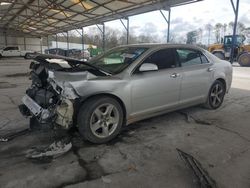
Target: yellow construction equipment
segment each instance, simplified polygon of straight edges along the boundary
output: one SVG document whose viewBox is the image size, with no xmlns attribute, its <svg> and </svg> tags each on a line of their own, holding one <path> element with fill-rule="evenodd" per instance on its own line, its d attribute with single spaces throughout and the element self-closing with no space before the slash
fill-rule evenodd
<svg viewBox="0 0 250 188">
<path fill-rule="evenodd" d="M 230 60 L 231 54 L 233 51 L 233 59 L 238 62 L 241 66 L 250 66 L 250 44 L 246 45 L 244 45 L 245 37 L 244 35 L 236 35 L 236 43 L 233 48 L 233 50 L 232 51 L 232 46 L 233 36 L 231 35 L 226 35 L 222 41 L 222 44 L 214 44 L 209 47 L 208 50 L 209 51 L 219 58 L 225 60 Z"/>
</svg>

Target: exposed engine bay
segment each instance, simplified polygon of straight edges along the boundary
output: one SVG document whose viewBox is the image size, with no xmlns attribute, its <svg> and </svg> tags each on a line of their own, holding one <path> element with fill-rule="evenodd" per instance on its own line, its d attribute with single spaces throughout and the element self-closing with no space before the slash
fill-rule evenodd
<svg viewBox="0 0 250 188">
<path fill-rule="evenodd" d="M 62 57 L 58 57 L 46 55 L 39 55 L 41 56 L 32 57 L 30 58 L 36 60 L 36 61 L 31 62 L 30 67 L 31 71 L 30 76 L 32 83 L 30 87 L 26 91 L 26 95 L 22 99 L 23 104 L 20 105 L 19 108 L 21 112 L 24 116 L 29 117 L 37 122 L 42 126 L 43 124 L 58 125 L 66 129 L 70 128 L 73 124 L 74 107 L 74 103 L 75 99 L 79 97 L 69 83 L 55 80 L 54 71 L 61 72 L 82 72 L 86 70 L 82 68 L 78 68 L 78 66 L 81 62 L 74 60 L 70 60 L 66 61 Z M 99 71 L 94 67 L 88 67 L 87 63 L 86 69 L 92 71 Z M 100 70 L 99 72 L 103 74 Z"/>
<path fill-rule="evenodd" d="M 59 86 L 54 84 L 54 88 L 51 83 L 53 81 L 49 79 L 49 71 L 46 67 L 39 63 L 32 62 L 30 66 L 31 71 L 30 76 L 32 82 L 31 87 L 26 90 L 26 94 L 22 100 L 23 104 L 19 106 L 21 112 L 26 116 L 31 116 L 31 118 L 36 118 L 40 124 L 48 123 L 52 124 L 57 123 L 65 128 L 69 128 L 72 124 L 73 108 L 73 103 L 70 99 L 62 98 L 61 94 L 62 90 Z"/>
</svg>

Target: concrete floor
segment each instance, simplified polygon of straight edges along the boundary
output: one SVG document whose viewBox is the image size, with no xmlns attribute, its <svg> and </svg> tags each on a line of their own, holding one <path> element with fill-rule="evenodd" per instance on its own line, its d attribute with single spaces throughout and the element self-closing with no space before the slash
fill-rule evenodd
<svg viewBox="0 0 250 188">
<path fill-rule="evenodd" d="M 51 132 L 32 132 L 9 141 L 0 143 L 0 187 L 75 187 L 105 188 L 130 187 L 165 187 L 178 188 L 182 187 L 189 188 L 198 187 L 197 182 L 192 172 L 178 155 L 175 148 L 179 148 L 197 158 L 220 188 L 250 188 L 250 85 L 250 68 L 239 67 L 235 64 L 232 88 L 226 97 L 223 106 L 217 110 L 213 111 L 198 107 L 194 107 L 171 113 L 133 124 L 123 131 L 119 137 L 108 144 L 102 145 L 96 145 L 85 143 L 76 135 L 74 142 L 74 150 L 52 161 L 32 161 L 25 158 L 25 152 L 33 146 L 43 146 L 52 143 Z M 28 127 L 28 120 L 21 116 L 17 108 L 21 98 L 30 83 L 27 76 L 29 61 L 21 59 L 1 59 L 0 64 L 0 135 L 21 130 Z M 189 114 L 189 119 L 184 115 Z"/>
</svg>

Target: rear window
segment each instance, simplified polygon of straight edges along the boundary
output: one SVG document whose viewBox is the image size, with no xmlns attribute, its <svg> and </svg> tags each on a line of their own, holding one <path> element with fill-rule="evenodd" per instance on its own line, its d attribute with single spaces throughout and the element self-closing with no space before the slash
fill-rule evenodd
<svg viewBox="0 0 250 188">
<path fill-rule="evenodd" d="M 189 49 L 177 49 L 178 58 L 180 62 L 183 67 L 188 66 L 202 64 L 202 61 L 200 56 L 200 52 L 195 50 Z"/>
</svg>

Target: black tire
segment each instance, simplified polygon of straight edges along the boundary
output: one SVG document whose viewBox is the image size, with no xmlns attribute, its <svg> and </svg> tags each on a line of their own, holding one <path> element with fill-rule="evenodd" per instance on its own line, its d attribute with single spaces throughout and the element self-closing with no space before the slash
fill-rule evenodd
<svg viewBox="0 0 250 188">
<path fill-rule="evenodd" d="M 31 117 L 29 123 L 30 129 L 33 130 L 41 130 L 41 125 L 37 119 L 36 117 Z"/>
<path fill-rule="evenodd" d="M 238 63 L 240 64 L 240 66 L 250 67 L 250 53 L 246 52 L 242 53 L 241 53 L 237 59 Z"/>
<path fill-rule="evenodd" d="M 0 59 L 3 57 L 0 53 Z"/>
<path fill-rule="evenodd" d="M 206 103 L 204 105 L 206 108 L 211 109 L 216 109 L 220 107 L 222 105 L 226 91 L 226 87 L 221 81 L 217 80 L 212 84 L 212 85 L 209 91 Z M 216 91 L 217 89 L 217 93 Z"/>
<path fill-rule="evenodd" d="M 221 52 L 214 52 L 213 55 L 214 55 L 220 59 L 223 60 L 225 60 L 225 55 Z"/>
<path fill-rule="evenodd" d="M 77 119 L 77 125 L 80 133 L 83 137 L 86 140 L 91 141 L 89 142 L 100 144 L 105 143 L 111 140 L 117 136 L 120 132 L 123 123 L 124 115 L 122 108 L 118 101 L 113 98 L 105 96 L 101 97 L 95 97 L 88 100 L 82 105 L 79 111 Z M 114 107 L 115 113 L 112 110 L 110 117 L 112 116 L 112 113 L 119 117 L 116 123 L 112 125 L 112 123 L 108 125 L 108 120 L 103 120 L 103 117 L 99 122 L 98 117 L 94 117 L 96 113 L 95 113 L 97 109 L 101 111 L 101 108 L 105 108 L 105 104 L 107 106 L 109 105 Z M 95 131 L 93 131 L 91 127 L 93 127 L 93 119 L 97 119 L 98 120 L 95 124 L 99 123 L 97 124 L 99 128 Z M 108 129 L 108 136 L 104 137 L 101 137 L 104 132 L 105 127 L 102 127 L 105 126 L 107 131 Z M 108 106 L 107 109 L 104 109 L 105 112 L 101 112 L 101 117 L 105 116 L 103 114 L 108 110 Z M 109 132 L 110 130 L 112 130 L 110 134 Z M 105 124 L 101 126 L 100 124 Z"/>
</svg>

